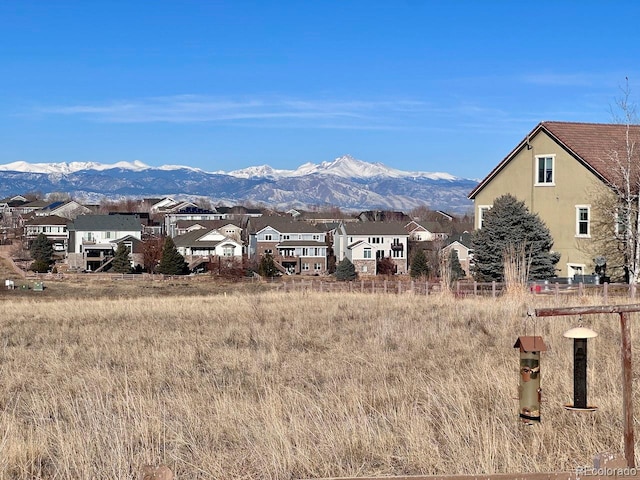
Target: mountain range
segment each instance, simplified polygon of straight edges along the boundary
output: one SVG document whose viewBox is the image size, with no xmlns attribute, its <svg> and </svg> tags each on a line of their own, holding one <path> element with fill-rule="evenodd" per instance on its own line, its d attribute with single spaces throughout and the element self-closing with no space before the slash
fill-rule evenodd
<svg viewBox="0 0 640 480">
<path fill-rule="evenodd" d="M 45 163 L 14 162 L 0 166 L 0 196 L 4 197 L 16 194 L 36 191 L 45 194 L 53 192 L 66 192 L 83 201 L 92 202 L 105 198 L 174 196 L 180 198 L 206 197 L 216 204 L 230 205 L 248 202 L 278 208 L 304 208 L 335 206 L 350 210 L 391 209 L 407 211 L 419 206 L 456 213 L 467 213 L 472 207 L 466 195 L 478 184 L 477 180 L 459 178 L 446 173 L 409 172 L 391 168 L 379 163 L 369 163 L 346 155 L 329 162 L 303 164 L 294 170 L 283 170 L 264 165 L 226 172 L 220 171 L 210 172 L 186 166 L 174 165 L 152 167 L 139 161 L 108 164 L 91 162 Z"/>
</svg>

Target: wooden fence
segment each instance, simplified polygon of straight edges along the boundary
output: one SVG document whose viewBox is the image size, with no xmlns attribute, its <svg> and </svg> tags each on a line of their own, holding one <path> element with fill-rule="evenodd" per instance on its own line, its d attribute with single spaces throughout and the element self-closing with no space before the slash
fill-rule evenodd
<svg viewBox="0 0 640 480">
<path fill-rule="evenodd" d="M 394 280 L 373 278 L 344 282 L 324 279 L 320 277 L 306 278 L 281 277 L 272 279 L 266 279 L 257 276 L 243 278 L 242 282 L 252 282 L 265 281 L 285 292 L 309 291 L 320 292 L 387 294 L 411 294 L 428 296 L 443 291 L 440 281 L 416 281 L 405 278 Z M 52 273 L 40 274 L 29 272 L 26 276 L 26 280 L 39 281 L 84 281 L 88 280 L 105 281 L 116 281 L 120 280 L 133 281 L 216 281 L 218 277 L 210 275 L 187 275 L 173 276 L 158 274 L 152 274 L 66 273 Z M 566 284 L 549 284 L 535 283 L 528 287 L 531 293 L 537 295 L 573 295 L 577 296 L 592 295 L 600 296 L 607 300 L 610 295 L 635 299 L 638 286 L 625 284 L 607 284 L 597 285 L 580 283 Z M 457 281 L 450 290 L 455 296 L 462 298 L 470 296 L 489 297 L 497 298 L 504 293 L 505 284 L 494 282 Z"/>
<path fill-rule="evenodd" d="M 406 294 L 427 295 L 442 292 L 441 282 L 394 280 L 359 280 L 347 282 L 340 282 L 310 279 L 291 280 L 280 282 L 282 290 L 286 292 L 306 291 L 323 292 L 338 292 L 342 293 L 353 292 L 380 294 Z M 575 284 L 559 284 L 533 284 L 528 287 L 530 292 L 535 295 L 550 295 L 554 296 L 567 295 L 593 295 L 602 296 L 606 301 L 610 295 L 635 299 L 637 289 L 637 285 L 619 284 L 608 284 L 596 285 L 579 283 Z M 491 282 L 486 283 L 478 282 L 459 281 L 454 284 L 450 290 L 455 296 L 461 298 L 471 296 L 491 297 L 495 298 L 503 294 L 505 287 L 505 283 Z"/>
</svg>

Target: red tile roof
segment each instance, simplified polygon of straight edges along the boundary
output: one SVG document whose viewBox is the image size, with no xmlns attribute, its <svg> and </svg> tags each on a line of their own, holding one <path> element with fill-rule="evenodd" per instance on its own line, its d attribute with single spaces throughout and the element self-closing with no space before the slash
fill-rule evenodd
<svg viewBox="0 0 640 480">
<path fill-rule="evenodd" d="M 625 124 L 606 124 L 545 121 L 537 125 L 478 185 L 468 196 L 472 199 L 519 151 L 526 147 L 529 141 L 541 132 L 545 132 L 567 151 L 598 177 L 609 184 L 615 183 L 615 177 L 611 159 L 613 152 L 618 151 L 622 156 L 625 151 L 627 129 Z M 630 140 L 635 142 L 640 154 L 640 125 L 631 125 L 629 129 Z"/>
</svg>

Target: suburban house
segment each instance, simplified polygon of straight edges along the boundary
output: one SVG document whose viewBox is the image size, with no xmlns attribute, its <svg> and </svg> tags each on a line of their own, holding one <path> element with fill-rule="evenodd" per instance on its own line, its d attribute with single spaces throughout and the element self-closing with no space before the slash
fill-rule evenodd
<svg viewBox="0 0 640 480">
<path fill-rule="evenodd" d="M 409 240 L 418 242 L 442 240 L 446 240 L 449 234 L 444 231 L 445 230 L 438 222 L 420 222 L 413 220 L 404 226 L 409 235 Z"/>
<path fill-rule="evenodd" d="M 227 236 L 223 233 L 216 229 L 194 229 L 184 234 L 175 237 L 174 242 L 179 253 L 183 255 L 191 270 L 202 264 L 211 263 L 219 264 L 223 261 L 227 261 L 241 262 L 243 258 L 243 245 L 239 239 L 235 239 Z"/>
<path fill-rule="evenodd" d="M 52 215 L 66 218 L 72 220 L 80 215 L 89 214 L 92 212 L 89 208 L 73 200 L 61 201 L 53 202 L 36 211 L 35 214 L 38 216 L 45 216 Z"/>
<path fill-rule="evenodd" d="M 221 220 L 223 215 L 217 212 L 218 211 L 201 208 L 194 204 L 185 202 L 180 204 L 178 207 L 164 212 L 165 233 L 169 236 L 174 237 L 177 235 L 177 222 L 184 220 Z"/>
<path fill-rule="evenodd" d="M 467 276 L 471 275 L 471 268 L 473 265 L 473 254 L 471 238 L 471 235 L 468 231 L 461 234 L 453 236 L 447 239 L 446 244 L 441 251 L 441 255 L 449 255 L 452 249 L 456 251 L 460 264 Z"/>
<path fill-rule="evenodd" d="M 402 222 L 342 222 L 334 233 L 333 244 L 337 263 L 347 257 L 356 267 L 358 274 L 373 275 L 377 274 L 377 261 L 385 257 L 390 258 L 396 267 L 396 273 L 401 274 L 407 273 L 408 267 L 408 241 L 409 235 L 405 228 L 406 223 Z"/>
<path fill-rule="evenodd" d="M 301 221 L 293 221 L 286 217 L 268 216 L 249 219 L 249 258 L 260 258 L 266 254 L 270 254 L 281 271 L 288 274 L 325 274 L 328 268 L 326 233 L 314 225 Z"/>
<path fill-rule="evenodd" d="M 547 225 L 554 240 L 553 250 L 561 255 L 557 268 L 559 276 L 572 277 L 577 274 L 588 274 L 595 271 L 594 258 L 607 252 L 598 252 L 599 245 L 594 242 L 594 219 L 598 214 L 598 207 L 614 182 L 615 168 L 613 160 L 617 152 L 622 154 L 625 149 L 626 126 L 619 124 L 600 124 L 545 121 L 540 123 L 518 143 L 515 147 L 478 185 L 468 196 L 474 201 L 475 227 L 482 228 L 483 214 L 492 206 L 494 199 L 508 193 L 520 200 Z M 640 126 L 635 125 L 630 127 L 629 133 L 636 139 L 640 133 Z M 611 226 L 616 223 L 611 213 Z"/>
<path fill-rule="evenodd" d="M 39 234 L 44 234 L 52 245 L 54 250 L 59 252 L 67 250 L 68 239 L 69 235 L 68 230 L 68 225 L 71 221 L 69 219 L 54 215 L 48 216 L 36 216 L 24 222 L 24 231 L 25 247 L 30 248 L 31 244 Z"/>
<path fill-rule="evenodd" d="M 216 230 L 225 236 L 233 239 L 238 242 L 242 241 L 243 230 L 238 221 L 224 220 L 181 220 L 176 223 L 176 230 L 177 236 L 184 235 L 195 230 Z"/>
<path fill-rule="evenodd" d="M 76 218 L 69 226 L 69 236 L 67 261 L 70 268 L 96 272 L 103 269 L 110 263 L 119 244 L 123 242 L 132 251 L 132 266 L 143 263 L 140 257 L 142 224 L 139 217 L 135 215 L 82 215 Z"/>
</svg>

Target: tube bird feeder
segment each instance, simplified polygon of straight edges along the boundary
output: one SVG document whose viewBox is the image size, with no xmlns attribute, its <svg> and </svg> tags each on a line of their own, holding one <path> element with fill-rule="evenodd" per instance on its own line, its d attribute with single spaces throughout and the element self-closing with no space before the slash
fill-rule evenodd
<svg viewBox="0 0 640 480">
<path fill-rule="evenodd" d="M 540 421 L 541 388 L 540 385 L 541 378 L 540 371 L 540 352 L 548 350 L 540 336 L 519 336 L 513 348 L 519 348 L 520 354 L 519 407 L 519 417 L 526 424 L 531 425 Z"/>
<path fill-rule="evenodd" d="M 566 409 L 582 411 L 595 411 L 597 407 L 588 405 L 587 400 L 587 339 L 596 337 L 597 333 L 590 329 L 585 327 L 576 327 L 565 332 L 563 336 L 569 338 L 573 338 L 574 376 L 574 391 L 573 404 L 564 405 Z"/>
</svg>

